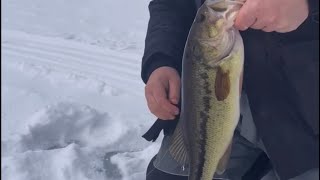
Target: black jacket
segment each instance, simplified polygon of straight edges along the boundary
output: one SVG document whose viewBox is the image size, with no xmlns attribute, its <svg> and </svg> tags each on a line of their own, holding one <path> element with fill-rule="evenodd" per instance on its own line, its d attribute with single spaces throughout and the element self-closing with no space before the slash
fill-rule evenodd
<svg viewBox="0 0 320 180">
<path fill-rule="evenodd" d="M 248 96 L 253 117 L 259 134 L 263 141 L 272 163 L 281 178 L 286 179 L 293 177 L 311 168 L 319 167 L 319 49 L 319 0 L 309 0 L 309 17 L 298 29 L 292 32 L 283 34 L 277 33 L 265 33 L 261 31 L 249 30 L 242 32 L 245 47 L 244 88 Z M 145 44 L 145 50 L 142 62 L 142 79 L 146 83 L 153 70 L 162 66 L 170 66 L 181 72 L 181 63 L 185 42 L 196 12 L 201 0 L 152 0 L 149 5 L 150 19 Z M 175 127 L 171 125 L 165 128 Z M 156 138 L 152 136 L 150 140 Z"/>
</svg>

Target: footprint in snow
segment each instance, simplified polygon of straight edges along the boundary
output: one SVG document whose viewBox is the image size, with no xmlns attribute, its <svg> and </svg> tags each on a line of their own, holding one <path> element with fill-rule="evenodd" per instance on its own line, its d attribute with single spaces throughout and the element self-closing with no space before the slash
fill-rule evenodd
<svg viewBox="0 0 320 180">
<path fill-rule="evenodd" d="M 113 133 L 111 129 L 114 128 L 114 124 L 107 113 L 101 113 L 87 106 L 70 103 L 58 103 L 58 104 L 47 107 L 36 113 L 32 118 L 28 133 L 22 135 L 20 141 L 23 151 L 32 150 L 51 150 L 65 147 L 72 143 L 82 146 L 103 146 L 103 143 L 109 143 L 117 140 L 117 134 Z M 110 137 L 109 141 L 106 137 Z"/>
</svg>

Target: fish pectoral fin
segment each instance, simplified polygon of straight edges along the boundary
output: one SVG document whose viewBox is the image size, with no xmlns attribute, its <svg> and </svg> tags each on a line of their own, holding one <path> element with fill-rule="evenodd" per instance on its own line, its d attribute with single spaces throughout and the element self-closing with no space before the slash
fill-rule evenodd
<svg viewBox="0 0 320 180">
<path fill-rule="evenodd" d="M 229 95 L 231 90 L 231 86 L 230 75 L 229 71 L 225 71 L 220 67 L 218 67 L 217 70 L 215 82 L 215 94 L 216 98 L 218 101 L 222 101 L 226 99 Z"/>
<path fill-rule="evenodd" d="M 182 125 L 180 124 L 178 124 L 172 137 L 171 142 L 169 149 L 169 151 L 172 157 L 178 164 L 183 166 L 187 164 L 188 162 L 188 154 L 186 146 L 183 138 L 183 134 Z"/>
<path fill-rule="evenodd" d="M 231 141 L 228 146 L 224 154 L 221 158 L 218 164 L 216 171 L 217 174 L 220 175 L 224 173 L 227 167 L 229 159 L 231 154 L 232 146 L 232 141 Z"/>
</svg>

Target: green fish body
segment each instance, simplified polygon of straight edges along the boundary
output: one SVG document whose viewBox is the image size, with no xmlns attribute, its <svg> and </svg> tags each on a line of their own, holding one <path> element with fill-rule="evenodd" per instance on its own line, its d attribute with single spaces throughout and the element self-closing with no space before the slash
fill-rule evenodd
<svg viewBox="0 0 320 180">
<path fill-rule="evenodd" d="M 242 5 L 236 1 L 230 1 L 223 0 L 219 1 L 206 1 L 199 9 L 190 31 L 184 51 L 182 73 L 182 103 L 180 119 L 176 128 L 169 140 L 168 151 L 170 158 L 177 162 L 182 168 L 188 170 L 189 180 L 212 180 L 215 173 L 220 174 L 225 170 L 231 149 L 231 144 L 234 132 L 239 120 L 240 112 L 241 76 L 242 76 L 244 56 L 242 39 L 239 33 L 233 26 L 233 20 L 237 11 Z"/>
</svg>

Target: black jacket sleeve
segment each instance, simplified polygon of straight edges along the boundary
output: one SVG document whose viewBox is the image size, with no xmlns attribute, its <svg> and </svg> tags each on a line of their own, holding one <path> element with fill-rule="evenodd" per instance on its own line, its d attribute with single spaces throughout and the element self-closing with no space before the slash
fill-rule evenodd
<svg viewBox="0 0 320 180">
<path fill-rule="evenodd" d="M 312 15 L 319 14 L 319 0 L 308 0 L 309 10 L 309 14 Z"/>
<path fill-rule="evenodd" d="M 149 7 L 150 16 L 147 33 L 145 41 L 145 47 L 144 54 L 142 60 L 142 67 L 141 76 L 144 82 L 146 83 L 151 73 L 156 69 L 162 66 L 167 66 L 175 68 L 180 74 L 181 70 L 181 62 L 184 48 L 187 36 L 195 15 L 196 11 L 195 4 L 193 0 L 154 0 L 150 2 Z"/>
</svg>

